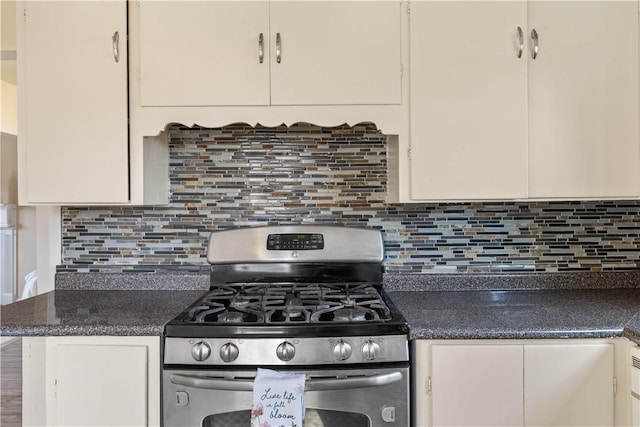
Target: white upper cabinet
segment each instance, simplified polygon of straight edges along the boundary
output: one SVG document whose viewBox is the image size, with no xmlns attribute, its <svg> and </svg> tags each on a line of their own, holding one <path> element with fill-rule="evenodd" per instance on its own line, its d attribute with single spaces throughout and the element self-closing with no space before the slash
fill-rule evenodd
<svg viewBox="0 0 640 427">
<path fill-rule="evenodd" d="M 226 106 L 400 104 L 401 99 L 401 7 L 398 1 L 346 1 L 334 2 L 312 1 L 273 2 L 183 1 L 141 1 L 139 15 L 140 46 L 139 51 L 140 106 Z"/>
<path fill-rule="evenodd" d="M 20 204 L 47 203 L 65 204 L 88 203 L 127 203 L 129 199 L 128 165 L 127 66 L 127 10 L 125 1 L 25 1 L 21 5 L 18 22 L 18 57 L 20 181 Z"/>
<path fill-rule="evenodd" d="M 638 1 L 579 1 L 575 2 L 537 1 L 529 4 L 529 32 L 535 30 L 538 34 L 538 56 L 534 59 L 529 55 L 529 142 L 530 198 L 553 198 L 640 197 L 640 149 L 638 129 Z"/>
<path fill-rule="evenodd" d="M 276 105 L 384 104 L 399 104 L 401 100 L 401 18 L 399 1 L 281 1 L 270 3 L 271 41 L 271 104 Z"/>
<path fill-rule="evenodd" d="M 269 28 L 269 2 L 155 1 L 141 1 L 140 6 L 140 98 L 142 106 L 268 105 L 270 101 L 269 82 L 270 55 Z"/>
<path fill-rule="evenodd" d="M 513 199 L 591 199 L 636 198 L 640 196 L 640 169 L 638 61 L 638 1 L 531 1 L 499 2 L 417 1 L 410 4 L 410 159 L 403 169 L 411 188 L 401 199 L 415 201 Z"/>
<path fill-rule="evenodd" d="M 526 79 L 527 65 L 525 52 L 519 58 L 518 25 L 523 26 L 526 21 L 526 3 L 518 1 L 510 2 L 429 2 L 412 2 L 410 20 L 411 198 L 416 199 L 441 200 L 500 199 L 526 197 L 527 188 L 526 101 L 527 85 Z"/>
</svg>

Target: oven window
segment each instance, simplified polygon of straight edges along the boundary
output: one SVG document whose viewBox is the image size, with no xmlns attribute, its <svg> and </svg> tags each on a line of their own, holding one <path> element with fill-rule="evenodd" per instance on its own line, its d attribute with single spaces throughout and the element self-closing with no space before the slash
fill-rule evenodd
<svg viewBox="0 0 640 427">
<path fill-rule="evenodd" d="M 336 411 L 308 408 L 305 414 L 304 427 L 371 427 L 370 419 L 365 415 L 340 411 Z M 211 415 L 204 418 L 202 427 L 247 427 L 251 425 L 251 413 L 247 410 Z"/>
</svg>

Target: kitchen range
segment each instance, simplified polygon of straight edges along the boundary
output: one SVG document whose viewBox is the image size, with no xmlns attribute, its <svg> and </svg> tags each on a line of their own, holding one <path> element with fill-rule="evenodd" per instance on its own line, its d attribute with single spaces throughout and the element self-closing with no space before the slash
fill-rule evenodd
<svg viewBox="0 0 640 427">
<path fill-rule="evenodd" d="M 372 427 L 409 425 L 409 364 L 408 329 L 405 319 L 386 296 L 382 288 L 383 248 L 381 233 L 375 230 L 332 226 L 297 225 L 242 228 L 211 233 L 206 257 L 211 265 L 211 284 L 209 292 L 166 325 L 164 342 L 162 386 L 163 420 L 165 426 L 244 427 L 250 425 L 254 381 L 258 367 L 305 374 L 305 426 L 353 426 Z"/>
</svg>

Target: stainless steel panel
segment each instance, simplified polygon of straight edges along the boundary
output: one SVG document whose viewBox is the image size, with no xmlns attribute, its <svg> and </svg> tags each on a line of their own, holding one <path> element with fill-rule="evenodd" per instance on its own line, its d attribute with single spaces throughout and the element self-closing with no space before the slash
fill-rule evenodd
<svg viewBox="0 0 640 427">
<path fill-rule="evenodd" d="M 367 357 L 366 347 L 369 340 L 379 345 L 379 355 L 373 362 L 404 362 L 409 360 L 408 341 L 406 335 L 384 335 L 378 336 L 286 338 L 243 339 L 239 338 L 165 338 L 164 364 L 187 364 L 229 366 L 245 365 L 250 366 L 281 365 L 293 366 L 304 365 L 325 364 L 346 365 L 371 362 Z M 282 361 L 277 355 L 277 347 L 286 341 L 295 346 L 295 356 L 289 361 Z M 238 356 L 233 361 L 224 362 L 220 354 L 220 349 L 227 343 L 233 343 L 238 349 Z M 192 348 L 202 342 L 206 343 L 211 349 L 211 354 L 206 360 L 196 361 L 193 356 Z M 348 343 L 352 349 L 352 354 L 347 360 L 341 360 L 334 349 L 342 343 Z"/>
<path fill-rule="evenodd" d="M 308 262 L 382 262 L 383 258 L 383 246 L 381 233 L 377 230 L 334 226 L 292 225 L 290 226 L 275 226 L 243 228 L 213 232 L 210 236 L 207 253 L 207 259 L 210 264 L 289 262 L 295 263 Z M 324 248 L 317 250 L 267 250 L 267 239 L 269 234 L 298 234 L 306 233 L 323 234 L 324 238 Z"/>
<path fill-rule="evenodd" d="M 305 392 L 305 400 L 307 411 L 322 410 L 337 411 L 332 414 L 332 426 L 346 426 L 354 414 L 362 414 L 370 419 L 372 427 L 409 427 L 409 367 L 385 368 L 310 371 L 297 371 L 306 373 L 310 382 L 317 380 L 321 381 L 347 379 L 360 379 L 364 376 L 394 377 L 398 380 L 373 387 L 311 391 Z M 204 420 L 215 414 L 227 414 L 250 411 L 252 404 L 252 391 L 207 390 L 171 383 L 171 377 L 176 375 L 191 376 L 198 375 L 219 377 L 230 381 L 238 379 L 242 382 L 251 382 L 255 376 L 255 370 L 237 371 L 211 371 L 167 370 L 163 374 L 163 418 L 165 427 L 179 426 L 183 427 L 203 425 Z M 237 413 L 237 424 L 227 425 L 225 427 L 245 426 L 248 418 Z M 185 400 L 184 393 L 189 395 L 187 406 L 181 406 Z"/>
</svg>

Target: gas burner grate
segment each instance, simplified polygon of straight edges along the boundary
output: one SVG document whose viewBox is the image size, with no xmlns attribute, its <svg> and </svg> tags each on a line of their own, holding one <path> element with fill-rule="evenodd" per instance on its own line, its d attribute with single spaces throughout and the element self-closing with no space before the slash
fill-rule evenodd
<svg viewBox="0 0 640 427">
<path fill-rule="evenodd" d="M 392 316 L 390 310 L 376 289 L 367 283 L 240 283 L 229 285 L 222 285 L 214 288 L 190 310 L 186 318 L 186 322 L 221 324 L 287 324 L 310 323 L 351 323 L 389 321 Z"/>
</svg>

